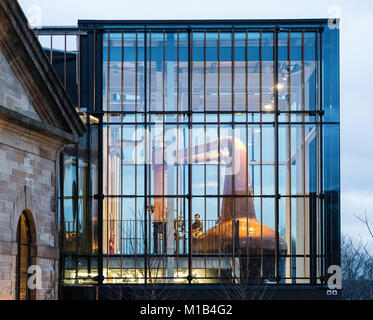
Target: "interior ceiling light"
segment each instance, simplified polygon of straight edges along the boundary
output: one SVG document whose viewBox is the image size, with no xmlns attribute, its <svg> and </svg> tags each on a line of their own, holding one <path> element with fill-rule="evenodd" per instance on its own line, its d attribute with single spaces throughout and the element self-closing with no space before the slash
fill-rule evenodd
<svg viewBox="0 0 373 320">
<path fill-rule="evenodd" d="M 285 87 L 284 86 L 282 83 L 278 83 L 277 85 L 277 89 L 280 90 L 281 90 Z"/>
<path fill-rule="evenodd" d="M 271 104 L 267 104 L 264 106 L 264 110 L 267 111 L 273 111 L 273 105 Z"/>
</svg>

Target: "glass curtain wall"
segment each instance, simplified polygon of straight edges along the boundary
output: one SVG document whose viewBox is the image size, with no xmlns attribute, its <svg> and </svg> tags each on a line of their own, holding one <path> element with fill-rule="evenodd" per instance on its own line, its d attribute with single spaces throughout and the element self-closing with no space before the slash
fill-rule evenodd
<svg viewBox="0 0 373 320">
<path fill-rule="evenodd" d="M 85 119 L 87 130 L 86 134 L 81 138 L 79 144 L 68 146 L 60 156 L 60 161 L 63 165 L 60 167 L 59 178 L 59 210 L 60 232 L 60 247 L 62 252 L 60 265 L 62 276 L 65 283 L 73 284 L 78 283 L 93 283 L 98 274 L 98 261 L 97 257 L 98 251 L 98 210 L 97 201 L 93 198 L 98 192 L 98 181 L 97 177 L 99 152 L 98 151 L 98 120 L 91 116 L 87 116 Z M 78 281 L 78 278 L 83 279 Z"/>
<path fill-rule="evenodd" d="M 89 114 L 98 116 L 99 121 L 92 126 L 84 143 L 95 160 L 86 161 L 85 153 L 65 152 L 61 203 L 63 214 L 64 248 L 65 256 L 64 269 L 66 282 L 83 283 L 97 275 L 97 258 L 102 258 L 103 283 L 228 283 L 234 282 L 248 283 L 317 284 L 323 281 L 328 260 L 337 243 L 327 239 L 327 231 L 331 224 L 327 215 L 338 207 L 339 173 L 324 179 L 335 158 L 330 136 L 325 137 L 325 131 L 338 133 L 339 127 L 335 112 L 337 89 L 330 94 L 321 84 L 331 85 L 334 69 L 322 66 L 336 52 L 322 47 L 324 34 L 334 40 L 334 35 L 317 28 L 219 28 L 171 29 L 105 30 L 100 33 L 102 48 L 102 111 L 87 109 Z M 96 182 L 84 190 L 85 175 Z M 98 216 L 97 200 L 102 201 L 102 222 Z M 322 109 L 323 99 L 329 99 L 330 110 Z M 97 235 L 102 230 L 102 244 Z M 98 167 L 102 156 L 101 175 Z M 102 197 L 99 191 L 102 182 Z"/>
</svg>

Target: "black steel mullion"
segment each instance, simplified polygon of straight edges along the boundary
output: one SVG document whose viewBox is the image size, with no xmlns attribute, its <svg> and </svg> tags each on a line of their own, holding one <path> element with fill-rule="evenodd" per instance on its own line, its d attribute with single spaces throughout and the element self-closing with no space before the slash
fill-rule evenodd
<svg viewBox="0 0 373 320">
<path fill-rule="evenodd" d="M 324 170 L 323 165 L 323 124 L 324 126 L 323 118 L 321 112 L 320 117 L 320 176 L 320 196 L 322 195 L 323 197 L 320 197 L 320 208 L 321 219 L 320 223 L 321 245 L 321 255 L 323 258 L 322 263 L 321 274 L 322 280 L 327 274 L 326 266 L 327 268 L 325 253 L 325 240 L 326 236 L 324 233 L 325 220 L 324 209 L 324 196 L 323 175 Z M 324 110 L 323 103 L 323 83 L 322 81 L 323 77 L 322 72 L 323 74 L 323 60 L 322 55 L 323 51 L 322 46 L 323 41 L 322 40 L 322 28 L 319 31 L 319 58 L 320 62 L 319 67 L 319 75 L 320 87 L 319 96 L 320 102 L 319 108 L 322 113 Z"/>
<path fill-rule="evenodd" d="M 177 33 L 177 102 L 176 100 L 177 106 L 177 112 L 176 110 L 177 116 L 177 121 L 179 124 L 180 103 L 179 98 L 180 100 L 180 36 L 178 31 Z"/>
<path fill-rule="evenodd" d="M 245 40 L 245 102 L 246 120 L 246 124 L 245 128 L 246 132 L 246 147 L 245 180 L 245 185 L 246 205 L 249 209 L 249 197 L 250 193 L 249 186 L 249 161 L 248 157 L 249 143 L 249 120 L 248 107 L 249 103 L 248 98 L 249 90 L 248 92 L 249 87 L 248 78 L 248 29 L 246 29 Z M 246 245 L 246 259 L 247 259 L 245 272 L 248 273 L 249 269 L 249 245 Z M 249 218 L 247 214 L 246 223 L 246 242 L 249 243 Z M 254 139 L 252 133 L 251 146 L 254 152 Z M 253 134 L 253 130 L 251 127 L 251 131 Z"/>
<path fill-rule="evenodd" d="M 306 242 L 307 236 L 309 240 L 310 233 L 306 234 L 306 196 L 305 198 L 306 192 L 306 184 L 305 180 L 306 176 L 306 162 L 305 157 L 306 153 L 305 151 L 306 147 L 305 134 L 305 116 L 303 113 L 302 118 L 302 158 L 302 163 L 303 169 L 302 167 L 303 183 L 303 216 L 304 244 L 303 248 L 304 260 L 304 272 L 305 274 L 307 248 L 306 247 Z M 302 111 L 306 110 L 305 109 L 305 49 L 304 45 L 305 39 L 305 33 L 303 29 L 302 33 L 301 50 L 301 79 L 302 101 Z M 309 224 L 309 219 L 308 222 Z"/>
<path fill-rule="evenodd" d="M 206 78 L 207 74 L 207 61 L 206 63 L 207 56 L 206 49 L 207 51 L 206 45 L 207 47 L 207 41 L 206 36 L 207 38 L 206 31 L 205 29 L 204 34 L 204 67 L 203 65 L 204 71 L 204 113 L 205 123 L 206 121 L 206 117 L 207 105 L 206 98 L 207 80 Z"/>
<path fill-rule="evenodd" d="M 145 220 L 145 237 L 146 245 L 147 249 L 146 254 L 147 261 L 146 266 L 146 272 L 145 270 L 146 276 L 145 282 L 146 284 L 149 278 L 151 282 L 151 269 L 149 264 L 150 260 L 151 250 L 151 217 L 150 213 L 151 207 L 151 196 L 150 198 L 151 190 L 151 169 L 152 165 L 151 148 L 151 115 L 147 114 L 150 119 L 149 124 L 148 143 L 146 152 L 148 159 L 148 170 L 146 178 L 147 180 L 147 189 L 146 193 L 148 194 L 149 199 L 147 200 L 145 214 L 146 215 Z M 148 102 L 149 108 L 149 112 L 151 112 L 152 102 L 152 32 L 153 31 L 149 30 L 149 69 L 148 73 L 149 91 Z M 149 214 L 149 222 L 148 219 L 148 212 Z"/>
<path fill-rule="evenodd" d="M 152 112 L 152 98 L 151 94 L 152 76 L 152 33 L 150 29 L 149 34 L 149 81 L 148 79 L 149 85 L 149 98 L 148 105 L 149 103 L 149 108 L 148 112 Z"/>
<path fill-rule="evenodd" d="M 180 249 L 179 232 L 178 232 L 181 215 L 179 213 L 179 198 L 178 200 L 179 192 L 179 136 L 179 114 L 177 116 L 177 121 L 176 144 L 176 192 L 177 196 L 176 201 L 176 214 L 177 218 L 176 237 L 176 273 L 178 278 L 179 266 L 179 253 Z M 179 88 L 180 84 L 180 69 L 179 71 L 180 65 L 180 43 L 179 32 L 177 32 L 177 69 L 176 67 L 177 73 L 177 95 L 176 99 L 177 109 L 177 113 L 179 113 L 179 99 L 180 92 Z"/>
<path fill-rule="evenodd" d="M 292 203 L 291 199 L 292 191 L 292 183 L 291 178 L 292 180 L 291 165 L 291 145 L 292 141 L 291 136 L 291 115 L 289 112 L 288 117 L 288 174 L 287 176 L 289 188 L 289 197 L 290 195 L 289 203 L 289 228 L 290 240 L 288 249 L 291 255 L 293 248 L 292 239 Z M 287 45 L 288 53 L 288 71 L 287 69 L 288 75 L 287 81 L 288 97 L 288 111 L 291 112 L 291 103 L 292 99 L 291 92 L 291 32 L 289 29 L 288 34 L 288 41 Z M 290 256 L 290 278 L 292 273 L 291 267 L 293 262 Z"/>
<path fill-rule="evenodd" d="M 97 234 L 98 242 L 98 258 L 97 265 L 98 269 L 97 284 L 97 289 L 96 298 L 100 300 L 100 294 L 102 285 L 104 280 L 103 269 L 103 162 L 104 164 L 103 157 L 103 141 L 103 115 L 98 115 L 99 122 L 98 129 L 98 195 L 98 230 Z M 100 104 L 99 109 L 102 110 L 103 108 L 103 92 L 102 81 L 100 81 L 98 90 L 97 90 L 100 95 Z M 100 31 L 99 35 L 100 39 L 99 44 L 100 42 L 100 55 L 103 56 L 103 35 Z M 103 59 L 97 59 L 101 73 L 103 75 Z M 95 69 L 94 78 L 96 75 L 96 61 L 94 63 Z M 94 93 L 96 100 L 96 85 L 94 88 L 95 92 Z M 97 40 L 97 35 L 95 32 L 95 43 Z"/>
<path fill-rule="evenodd" d="M 112 193 L 109 191 L 110 163 L 110 119 L 109 116 L 107 120 L 106 131 L 106 189 L 107 195 Z M 108 258 L 109 252 L 109 244 L 108 240 L 110 239 L 109 230 L 110 222 L 109 205 L 110 202 L 107 198 L 106 205 L 106 222 L 105 220 L 106 228 L 106 270 L 108 275 L 109 269 L 109 262 Z M 107 92 L 107 110 L 110 111 L 110 88 L 111 78 L 110 74 L 111 70 L 110 66 L 111 54 L 110 31 L 108 31 L 108 58 L 107 62 L 108 66 Z"/>
<path fill-rule="evenodd" d="M 192 114 L 219 114 L 217 113 L 223 114 L 232 115 L 232 113 L 247 114 L 251 115 L 254 114 L 260 114 L 260 111 L 251 110 L 249 111 L 241 110 L 238 112 L 234 112 L 227 110 L 221 110 L 219 113 L 218 111 L 206 110 L 206 112 L 202 111 L 195 110 Z M 299 110 L 283 111 L 279 110 L 278 112 L 279 116 L 281 114 L 289 115 L 288 114 L 313 116 L 317 115 L 321 116 L 324 112 L 323 111 L 309 110 Z M 164 115 L 162 114 L 171 115 L 178 115 L 176 114 L 188 115 L 188 111 L 171 111 L 166 110 L 165 112 L 161 111 L 150 111 L 146 114 L 155 115 Z M 144 112 L 139 112 L 131 111 L 127 110 L 122 112 L 120 110 L 116 111 L 105 111 L 105 114 L 112 116 L 117 116 L 121 114 L 129 115 L 140 114 L 144 114 Z M 90 115 L 98 115 L 102 114 L 102 112 L 90 112 Z M 331 124 L 338 124 L 338 122 L 325 122 Z M 273 124 L 273 121 L 268 121 L 267 124 Z M 310 123 L 316 123 L 316 121 L 307 121 Z M 293 123 L 297 123 L 297 121 L 293 121 Z M 214 122 L 209 122 L 209 124 Z M 125 123 L 130 123 L 129 121 Z"/>
<path fill-rule="evenodd" d="M 164 263 L 164 259 L 165 253 L 167 256 L 167 236 L 166 238 L 167 233 L 167 229 L 166 224 L 168 224 L 167 217 L 167 213 L 165 214 L 165 208 L 166 210 L 165 202 L 165 198 L 164 196 L 166 191 L 165 188 L 165 116 L 163 114 L 162 119 L 162 195 L 162 199 L 163 231 L 163 248 L 162 252 L 163 260 L 162 258 L 163 266 L 163 274 L 165 267 Z M 163 30 L 163 50 L 162 73 L 162 79 L 163 83 L 162 87 L 163 107 L 163 112 L 167 111 L 166 110 L 165 88 L 166 80 L 166 61 L 165 63 L 166 55 L 166 34 Z M 165 224 L 165 217 L 167 222 Z"/>
<path fill-rule="evenodd" d="M 138 166 L 137 151 L 138 153 L 137 147 L 137 143 L 135 146 L 135 217 L 134 215 L 135 223 L 134 229 L 135 231 L 135 237 L 134 241 L 135 241 L 134 247 L 135 261 L 135 278 L 137 275 L 137 208 L 137 182 L 137 174 Z M 137 116 L 138 106 L 138 33 L 136 30 L 136 41 L 135 46 L 136 50 L 135 57 L 135 109 L 136 113 L 135 124 L 135 141 L 137 141 L 138 115 Z"/>
<path fill-rule="evenodd" d="M 220 92 L 221 72 L 220 51 L 220 29 L 218 32 L 218 88 L 217 86 L 218 94 L 218 219 L 222 218 L 221 211 L 220 201 L 221 195 L 221 190 L 220 192 L 221 186 L 221 178 L 220 180 L 221 174 L 221 140 L 220 142 L 221 136 L 221 113 L 220 115 L 221 109 L 221 96 Z M 221 268 L 221 250 L 219 245 L 219 274 L 220 276 Z M 221 240 L 221 232 L 220 223 L 219 226 L 219 243 Z"/>
<path fill-rule="evenodd" d="M 126 25 L 126 21 L 121 22 L 121 27 L 114 28 L 113 26 L 109 27 L 111 32 L 121 32 L 125 28 L 126 32 L 133 32 L 146 29 L 152 32 L 163 32 L 164 29 L 168 33 L 174 33 L 178 31 L 186 32 L 192 28 L 194 32 L 202 32 L 206 29 L 210 32 L 218 32 L 219 30 L 223 32 L 230 32 L 232 29 L 232 20 L 227 20 L 227 26 L 219 25 L 209 26 L 204 19 L 199 25 L 183 24 L 179 26 L 169 27 L 162 25 L 158 26 L 150 25 L 148 21 L 142 21 L 138 23 L 145 26 L 139 28 L 139 25 L 131 27 Z M 238 32 L 242 32 L 249 28 L 252 33 L 263 31 L 268 33 L 273 32 L 276 27 L 279 31 L 286 31 L 290 29 L 294 32 L 301 32 L 305 28 L 308 33 L 317 31 L 319 26 L 325 22 L 323 21 L 314 22 L 318 25 L 309 27 L 305 26 L 300 26 L 296 27 L 290 26 L 283 27 L 277 26 L 278 20 L 274 21 L 272 26 L 258 26 L 259 24 L 263 24 L 263 21 L 259 21 L 256 26 L 253 26 L 249 23 L 240 24 L 238 21 L 234 21 L 234 29 Z M 75 35 L 79 29 L 68 29 L 65 27 L 60 28 L 56 27 L 51 28 L 47 26 L 47 29 L 34 30 L 36 34 L 38 30 L 40 36 L 49 35 L 52 29 L 55 35 L 60 35 L 63 33 L 63 29 L 66 29 L 69 35 Z M 98 30 L 106 30 L 108 27 L 109 22 L 103 26 L 96 23 L 94 27 L 88 28 L 84 28 L 84 33 L 91 31 L 95 28 Z"/>
<path fill-rule="evenodd" d="M 207 218 L 206 214 L 207 210 L 207 200 L 206 196 L 207 192 L 207 174 L 206 153 L 206 132 L 207 128 L 206 124 L 207 116 L 205 112 L 204 114 L 204 196 L 205 194 L 204 201 L 204 211 L 205 209 L 204 218 L 204 223 L 205 225 L 204 230 L 207 230 Z M 204 36 L 204 111 L 206 112 L 207 108 L 207 104 L 206 100 L 207 96 L 207 78 L 206 80 L 207 74 L 206 62 L 207 56 L 206 52 L 207 48 L 206 31 L 205 29 Z M 206 276 L 207 265 L 207 260 L 206 255 L 205 253 L 204 258 L 205 278 L 207 275 Z"/>
<path fill-rule="evenodd" d="M 232 161 L 232 203 L 232 259 L 233 279 L 235 282 L 236 274 L 236 265 L 235 261 L 236 255 L 236 250 L 240 249 L 236 247 L 236 231 L 236 224 L 235 201 L 235 174 L 234 176 L 235 168 L 235 156 L 234 158 L 235 150 L 235 135 L 234 131 L 235 129 L 235 125 L 234 121 L 235 119 L 234 115 L 235 105 L 235 101 L 234 97 L 235 91 L 234 89 L 235 83 L 234 79 L 235 75 L 234 69 L 235 67 L 235 52 L 234 48 L 235 44 L 234 37 L 234 29 L 232 29 L 231 34 L 231 94 L 232 126 L 232 155 L 231 153 Z"/>
<path fill-rule="evenodd" d="M 275 110 L 275 121 L 274 123 L 275 129 L 275 184 L 275 240 L 276 244 L 275 249 L 275 275 L 277 283 L 281 282 L 280 281 L 280 274 L 279 265 L 280 261 L 279 240 L 279 202 L 280 198 L 279 189 L 279 137 L 278 112 L 279 108 L 278 101 L 278 65 L 279 61 L 278 54 L 278 29 L 275 29 L 273 36 L 274 58 L 274 88 Z"/>
<path fill-rule="evenodd" d="M 319 251 L 319 222 L 320 212 L 319 201 L 316 197 L 314 201 L 315 205 L 315 209 L 314 214 L 311 221 L 312 233 L 312 253 L 311 262 L 312 260 L 311 269 L 311 282 L 316 285 L 317 279 L 317 273 L 319 262 L 317 255 Z M 319 117 L 320 116 L 316 115 L 315 145 L 315 162 L 316 168 L 315 172 L 316 176 L 316 186 L 315 195 L 318 196 L 320 192 L 319 185 L 319 156 Z M 315 109 L 319 111 L 319 85 L 318 54 L 318 32 L 315 32 Z"/>
<path fill-rule="evenodd" d="M 124 34 L 122 31 L 121 36 L 121 92 L 121 110 L 123 113 L 124 105 Z M 123 276 L 123 263 L 122 259 L 123 251 L 123 243 L 122 239 L 123 235 L 123 199 L 121 196 L 120 201 L 120 235 L 118 240 L 120 241 L 120 272 L 122 278 Z M 123 193 L 123 164 L 124 160 L 123 155 L 123 115 L 121 115 L 121 127 L 120 131 L 121 137 L 120 147 L 121 145 L 120 158 L 120 189 L 122 195 Z M 136 180 L 136 174 L 135 177 Z M 136 189 L 136 183 L 135 186 Z"/>
<path fill-rule="evenodd" d="M 147 182 L 148 168 L 147 150 L 148 136 L 148 127 L 147 120 L 148 122 L 147 105 L 148 101 L 147 100 L 147 85 L 148 81 L 147 76 L 148 75 L 147 70 L 148 63 L 147 62 L 148 58 L 147 57 L 147 29 L 144 32 L 144 92 L 144 118 L 145 122 L 144 127 L 144 133 L 145 139 L 144 148 L 145 152 L 144 173 L 144 209 L 145 207 L 144 214 L 144 283 L 147 284 L 148 260 L 148 251 L 147 232 L 147 228 L 148 220 L 147 222 L 148 204 L 148 198 L 147 192 L 148 186 Z M 150 52 L 149 53 L 149 68 L 151 71 L 151 33 L 149 33 Z M 149 96 L 150 94 L 150 89 L 151 81 L 149 78 Z"/>
<path fill-rule="evenodd" d="M 192 72 L 193 64 L 192 66 L 193 56 L 193 31 L 188 29 L 188 46 L 189 50 L 188 59 L 188 109 L 188 138 L 189 142 L 188 153 L 188 197 L 189 201 L 188 210 L 188 246 L 189 250 L 188 255 L 188 283 L 191 284 L 193 279 L 192 272 L 192 216 L 192 158 L 191 154 L 193 146 L 192 135 L 192 104 L 193 102 L 192 97 L 193 91 L 192 76 Z"/>
<path fill-rule="evenodd" d="M 261 206 L 260 217 L 261 221 L 260 226 L 261 230 L 260 231 L 261 255 L 261 264 L 260 262 L 261 268 L 260 273 L 262 278 L 264 275 L 264 255 L 263 232 L 263 55 L 263 34 L 261 29 L 260 33 L 259 46 L 259 99 L 260 121 L 260 200 Z"/>
<path fill-rule="evenodd" d="M 89 25 L 82 23 L 83 27 L 68 27 L 64 26 L 58 27 L 43 27 L 33 30 L 37 36 L 43 36 L 50 35 L 51 31 L 56 36 L 61 35 L 65 32 L 69 35 L 77 35 L 79 30 L 83 30 L 81 35 L 86 35 L 87 33 L 96 29 L 100 31 L 105 31 L 109 29 L 112 32 L 120 32 L 124 30 L 130 32 L 149 30 L 155 32 L 166 30 L 167 33 L 173 33 L 178 31 L 187 32 L 190 28 L 197 32 L 203 31 L 206 29 L 210 32 L 227 31 L 231 31 L 233 22 L 235 31 L 244 31 L 247 29 L 254 33 L 260 32 L 261 29 L 267 32 L 272 32 L 277 27 L 279 31 L 288 31 L 289 29 L 293 32 L 302 32 L 303 29 L 306 28 L 305 32 L 311 33 L 319 31 L 319 26 L 328 22 L 327 20 L 318 19 L 310 22 L 306 20 L 287 20 L 282 21 L 282 25 L 287 25 L 283 27 L 277 26 L 278 20 L 267 21 L 259 20 L 255 21 L 251 20 L 242 21 L 234 20 L 222 20 L 218 21 L 208 20 L 191 21 L 185 20 L 184 23 L 178 23 L 181 21 L 167 21 L 167 26 L 163 23 L 157 23 L 160 21 L 148 20 L 132 21 L 128 24 L 128 20 L 116 21 L 109 20 L 104 23 L 98 23 L 94 21 L 89 22 Z M 305 26 L 309 24 L 311 26 Z"/>
<path fill-rule="evenodd" d="M 152 194 L 154 195 L 150 195 L 147 197 L 154 198 L 171 198 L 175 197 L 182 198 L 187 196 L 181 195 L 177 196 L 176 194 L 174 195 L 166 195 L 164 196 L 160 195 L 156 195 Z M 318 196 L 306 195 L 293 195 L 290 197 L 295 198 L 308 198 L 313 199 L 317 198 L 320 199 L 324 196 L 322 195 Z M 105 195 L 105 198 L 121 198 L 119 197 L 128 198 L 133 198 L 136 196 L 134 195 Z M 216 198 L 216 194 L 210 194 L 202 195 L 204 194 L 200 195 L 193 195 L 193 197 L 198 198 L 202 198 L 206 196 L 208 198 Z M 263 194 L 262 196 L 264 198 L 273 198 L 273 199 L 277 196 L 273 194 L 271 195 L 267 195 Z M 245 195 L 241 194 L 236 194 L 236 198 L 244 198 L 247 196 Z M 227 198 L 231 197 L 231 195 L 220 195 L 221 198 Z M 291 196 L 285 195 L 284 194 L 280 196 L 283 198 L 288 198 Z M 251 197 L 258 198 L 262 197 L 260 196 L 260 195 L 251 195 Z M 145 196 L 137 196 L 142 198 Z M 65 197 L 65 199 L 69 199 L 69 197 Z"/>
<path fill-rule="evenodd" d="M 310 199 L 308 207 L 309 207 L 309 217 L 308 221 L 309 225 L 309 253 L 310 257 L 309 261 L 310 275 L 310 284 L 316 284 L 316 262 L 315 251 L 316 238 L 314 233 L 316 229 L 315 230 L 315 226 L 317 211 L 317 204 L 316 199 Z M 317 135 L 318 137 L 317 130 L 318 130 L 317 125 L 317 114 L 314 121 L 316 121 L 315 128 L 315 149 L 316 147 L 315 154 L 316 160 L 315 165 L 316 183 L 315 194 L 317 194 L 317 182 L 318 184 L 317 173 L 318 170 L 317 165 Z M 317 73 L 316 69 L 315 70 L 316 75 L 315 78 L 315 95 L 317 92 Z M 317 45 L 315 44 L 315 68 L 316 68 L 316 56 L 317 56 L 316 49 Z M 317 97 L 315 97 L 315 108 L 316 110 L 317 101 Z M 308 176 L 312 172 L 310 166 Z M 308 109 L 312 109 L 311 108 L 310 102 L 308 108 Z M 311 164 L 308 158 L 309 167 Z M 315 41 L 316 43 L 316 33 L 315 35 Z M 313 192 L 310 190 L 310 194 Z M 312 152 L 312 150 L 309 151 Z"/>
</svg>

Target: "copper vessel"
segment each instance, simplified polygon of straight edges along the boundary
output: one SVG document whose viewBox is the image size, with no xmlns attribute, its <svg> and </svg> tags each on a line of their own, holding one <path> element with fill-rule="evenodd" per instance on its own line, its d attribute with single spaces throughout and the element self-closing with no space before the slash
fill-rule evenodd
<svg viewBox="0 0 373 320">
<path fill-rule="evenodd" d="M 229 155 L 220 154 L 221 158 L 227 156 L 231 163 L 227 165 L 228 174 L 225 175 L 224 188 L 223 195 L 229 195 L 229 197 L 224 197 L 221 210 L 221 216 L 214 227 L 206 231 L 201 237 L 193 240 L 193 251 L 203 253 L 228 253 L 238 249 L 241 255 L 274 255 L 276 250 L 276 234 L 274 230 L 262 224 L 257 220 L 254 205 L 254 198 L 249 196 L 252 192 L 251 181 L 247 166 L 247 151 L 245 146 L 239 139 L 230 137 L 224 137 L 217 141 L 209 143 L 204 147 L 207 152 L 218 149 L 218 143 L 220 140 L 220 147 L 225 146 L 228 150 Z M 283 238 L 279 235 L 279 250 L 281 254 L 286 253 L 286 243 Z"/>
<path fill-rule="evenodd" d="M 245 146 L 239 139 L 231 137 L 223 137 L 218 140 L 201 145 L 193 146 L 193 150 L 185 150 L 181 151 L 183 161 L 199 161 L 203 160 L 207 162 L 220 160 L 221 161 L 226 161 L 226 171 L 223 194 L 224 196 L 221 209 L 221 214 L 215 226 L 205 232 L 202 236 L 192 239 L 193 252 L 198 253 L 230 253 L 234 250 L 239 251 L 241 255 L 265 255 L 274 256 L 276 251 L 276 231 L 262 224 L 257 220 L 254 205 L 253 197 L 246 196 L 252 194 L 251 181 L 247 166 L 247 151 Z M 161 175 L 164 169 L 164 165 L 154 166 L 154 176 L 158 178 L 155 188 L 157 194 L 162 194 L 164 187 Z M 155 215 L 157 219 L 162 220 L 165 215 L 165 208 L 164 199 L 159 198 L 155 200 Z M 287 250 L 286 242 L 279 234 L 279 254 L 285 254 Z M 229 152 L 221 152 L 224 147 Z"/>
</svg>

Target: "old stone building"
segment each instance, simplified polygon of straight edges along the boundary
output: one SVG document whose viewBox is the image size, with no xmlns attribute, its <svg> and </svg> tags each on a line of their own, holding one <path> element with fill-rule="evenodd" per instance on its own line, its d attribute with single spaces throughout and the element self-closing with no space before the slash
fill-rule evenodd
<svg viewBox="0 0 373 320">
<path fill-rule="evenodd" d="M 0 0 L 0 299 L 57 299 L 59 248 L 58 250 L 57 195 L 58 161 L 60 151 L 68 144 L 76 143 L 84 132 L 85 128 L 35 36 L 28 27 L 26 19 L 16 0 Z M 31 290 L 26 281 L 28 271 L 36 275 L 35 284 L 42 284 L 38 290 Z M 41 270 L 41 282 L 37 282 L 37 277 Z"/>
</svg>

